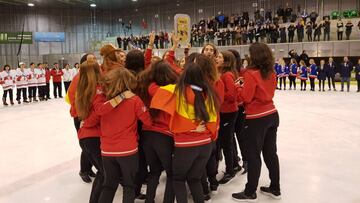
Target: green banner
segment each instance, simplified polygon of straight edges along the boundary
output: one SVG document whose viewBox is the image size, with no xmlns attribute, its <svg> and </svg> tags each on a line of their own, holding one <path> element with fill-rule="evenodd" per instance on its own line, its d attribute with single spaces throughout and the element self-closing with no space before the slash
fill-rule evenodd
<svg viewBox="0 0 360 203">
<path fill-rule="evenodd" d="M 23 36 L 21 32 L 0 32 L 0 44 L 20 44 L 21 42 L 21 38 L 23 37 L 23 44 L 31 44 L 33 43 L 32 36 L 32 32 L 24 32 Z"/>
</svg>

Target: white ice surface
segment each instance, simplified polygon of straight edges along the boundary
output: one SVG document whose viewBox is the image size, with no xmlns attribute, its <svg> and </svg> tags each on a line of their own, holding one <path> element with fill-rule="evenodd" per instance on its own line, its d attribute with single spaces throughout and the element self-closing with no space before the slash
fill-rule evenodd
<svg viewBox="0 0 360 203">
<path fill-rule="evenodd" d="M 280 114 L 280 126 L 278 132 L 278 152 L 280 160 L 281 176 L 282 200 L 278 201 L 272 200 L 258 192 L 259 202 L 304 203 L 360 203 L 360 93 L 324 92 L 277 91 L 276 96 L 276 105 Z M 78 175 L 80 149 L 71 118 L 69 114 L 69 107 L 62 99 L 52 100 L 43 103 L 20 105 L 12 107 L 0 107 L 0 203 L 38 203 L 42 202 L 63 203 L 84 203 L 88 202 L 91 185 L 83 183 Z M 239 176 L 227 186 L 220 187 L 219 195 L 213 196 L 212 202 L 221 203 L 233 202 L 231 198 L 231 193 L 243 190 L 246 180 L 246 176 Z M 264 163 L 259 186 L 268 184 L 267 170 Z M 158 191 L 157 202 L 160 202 L 163 194 L 165 177 L 162 177 Z M 120 186 L 114 202 L 121 202 L 121 186 Z"/>
</svg>

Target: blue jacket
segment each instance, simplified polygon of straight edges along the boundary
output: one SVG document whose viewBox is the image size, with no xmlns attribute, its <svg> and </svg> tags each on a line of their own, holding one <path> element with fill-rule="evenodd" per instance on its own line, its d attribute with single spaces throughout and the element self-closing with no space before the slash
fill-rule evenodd
<svg viewBox="0 0 360 203">
<path fill-rule="evenodd" d="M 290 70 L 289 66 L 285 65 L 284 70 L 284 76 L 288 77 L 290 74 Z"/>
<path fill-rule="evenodd" d="M 301 73 L 300 71 L 300 79 L 303 80 L 307 80 L 308 74 L 307 67 L 306 66 L 302 66 L 300 69 Z"/>
<path fill-rule="evenodd" d="M 348 64 L 342 63 L 340 67 L 341 69 L 340 68 L 340 73 L 341 77 L 349 77 L 349 78 L 351 77 L 351 73 L 353 70 L 353 64 L 350 62 L 346 63 Z"/>
<path fill-rule="evenodd" d="M 279 64 L 278 66 L 277 64 L 277 76 L 280 77 L 287 77 L 289 74 L 289 70 L 288 66 L 284 65 L 286 66 L 283 66 Z"/>
<path fill-rule="evenodd" d="M 274 68 L 275 72 L 278 77 L 281 75 L 281 66 L 279 64 L 275 63 Z"/>
<path fill-rule="evenodd" d="M 360 65 L 359 64 L 355 66 L 355 70 L 356 76 L 355 75 L 356 80 L 360 81 Z"/>
<path fill-rule="evenodd" d="M 326 76 L 325 66 L 325 64 L 323 67 L 319 66 L 317 67 L 317 71 L 318 79 L 321 80 L 326 80 L 327 74 Z"/>
<path fill-rule="evenodd" d="M 316 78 L 317 76 L 317 66 L 314 64 L 310 65 L 309 69 L 310 67 L 310 72 L 309 77 L 312 78 Z"/>
<path fill-rule="evenodd" d="M 325 65 L 325 69 L 326 75 L 327 77 L 331 77 L 334 78 L 336 73 L 337 73 L 337 66 L 334 61 L 332 64 L 329 63 Z"/>
<path fill-rule="evenodd" d="M 298 68 L 296 64 L 295 63 L 291 65 L 290 70 L 290 75 L 295 76 L 297 76 L 298 72 Z"/>
</svg>

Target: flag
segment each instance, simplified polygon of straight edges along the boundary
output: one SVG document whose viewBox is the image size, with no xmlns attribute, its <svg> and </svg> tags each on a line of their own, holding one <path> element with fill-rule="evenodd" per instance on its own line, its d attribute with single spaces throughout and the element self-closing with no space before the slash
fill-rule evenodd
<svg viewBox="0 0 360 203">
<path fill-rule="evenodd" d="M 177 93 L 175 93 L 175 85 L 169 85 L 160 87 L 154 96 L 151 102 L 150 108 L 158 109 L 163 111 L 171 115 L 169 127 L 172 132 L 177 133 L 188 132 L 197 128 L 201 121 L 196 121 L 195 116 L 195 109 L 193 103 L 195 95 L 194 94 L 190 87 L 186 89 L 186 92 L 188 97 L 188 101 L 183 97 L 178 98 Z M 211 107 L 208 100 L 206 100 L 206 107 L 209 113 L 210 120 L 206 124 L 207 129 L 216 137 L 217 131 L 217 126 L 218 116 L 216 112 L 210 111 Z"/>
</svg>

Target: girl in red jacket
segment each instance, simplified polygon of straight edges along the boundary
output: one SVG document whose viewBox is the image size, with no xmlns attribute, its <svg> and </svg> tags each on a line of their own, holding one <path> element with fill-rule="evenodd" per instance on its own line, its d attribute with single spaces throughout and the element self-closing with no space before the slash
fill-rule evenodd
<svg viewBox="0 0 360 203">
<path fill-rule="evenodd" d="M 235 129 L 236 139 L 234 139 L 234 170 L 237 171 L 241 170 L 241 167 L 239 167 L 239 163 L 241 159 L 238 152 L 237 147 L 236 141 L 237 141 L 240 149 L 241 156 L 243 160 L 243 164 L 242 168 L 245 170 L 241 173 L 244 174 L 247 172 L 247 162 L 245 156 L 244 136 L 242 132 L 242 130 L 245 120 L 245 111 L 243 103 L 244 102 L 240 100 L 239 102 L 238 100 L 238 108 L 239 108 L 237 117 L 235 125 Z M 242 66 L 241 61 L 240 53 L 236 50 L 230 49 L 229 51 L 234 54 L 236 61 L 236 70 L 237 70 L 239 74 L 239 78 L 236 80 L 239 80 L 243 78 L 243 74 L 246 69 Z M 245 59 L 244 62 L 246 61 Z"/>
<path fill-rule="evenodd" d="M 105 176 L 104 187 L 98 202 L 105 203 L 110 203 L 112 202 L 119 183 L 119 180 L 122 176 L 123 194 L 123 203 L 132 203 L 135 199 L 136 182 L 135 181 L 139 163 L 138 156 L 138 134 L 137 130 L 138 120 L 141 120 L 144 125 L 151 126 L 152 123 L 150 115 L 142 100 L 137 96 L 124 100 L 120 105 L 117 101 L 113 102 L 106 102 L 106 99 L 117 98 L 117 95 L 124 99 L 123 93 L 128 90 L 133 90 L 136 86 L 136 80 L 134 76 L 129 70 L 120 68 L 109 71 L 104 77 L 102 87 L 103 93 L 99 90 L 94 102 L 95 113 L 100 116 L 101 136 L 101 152 Z"/>
<path fill-rule="evenodd" d="M 94 181 L 90 197 L 90 203 L 97 203 L 102 189 L 103 179 L 103 171 L 101 155 L 100 150 L 100 121 L 98 116 L 96 116 L 94 106 L 92 103 L 96 95 L 97 91 L 100 81 L 100 68 L 98 64 L 94 63 L 85 62 L 81 64 L 80 69 L 81 74 L 80 75 L 79 80 L 76 91 L 75 104 L 77 114 L 82 123 L 78 132 L 78 136 L 80 144 L 82 150 L 86 155 L 98 171 Z"/>
<path fill-rule="evenodd" d="M 218 102 L 216 93 L 211 83 L 208 82 L 198 65 L 192 62 L 185 64 L 185 70 L 179 79 L 176 85 L 170 85 L 160 88 L 152 99 L 151 108 L 159 109 L 168 112 L 171 116 L 170 129 L 174 134 L 174 138 L 175 146 L 173 158 L 173 185 L 177 203 L 188 203 L 185 181 L 188 183 L 194 202 L 204 202 L 204 196 L 201 185 L 201 177 L 204 171 L 212 150 L 211 142 L 216 136 L 217 126 Z"/>
<path fill-rule="evenodd" d="M 269 174 L 271 181 L 270 187 L 261 187 L 260 190 L 264 193 L 276 199 L 280 199 L 279 169 L 279 162 L 277 154 L 277 147 L 276 143 L 277 131 L 279 124 L 279 116 L 273 102 L 273 99 L 276 87 L 276 75 L 273 68 L 274 60 L 271 49 L 266 44 L 260 43 L 255 43 L 250 46 L 249 51 L 251 60 L 250 67 L 244 73 L 244 79 L 242 85 L 239 89 L 239 98 L 244 101 L 244 105 L 246 113 L 246 119 L 243 131 L 245 137 L 246 149 L 246 157 L 248 161 L 248 166 L 247 183 L 244 191 L 239 193 L 235 193 L 231 196 L 238 201 L 256 201 L 257 197 L 256 192 L 261 170 L 261 152 L 266 165 L 269 170 Z"/>
<path fill-rule="evenodd" d="M 217 56 L 219 52 L 218 51 L 215 45 L 210 43 L 204 45 L 202 50 L 201 53 L 208 57 L 215 62 Z"/>
<path fill-rule="evenodd" d="M 203 54 L 195 53 L 191 53 L 187 59 L 187 63 L 192 62 L 197 64 L 200 68 L 206 80 L 211 84 L 214 89 L 216 93 L 217 99 L 220 105 L 224 102 L 224 84 L 218 75 L 218 71 L 213 60 L 209 57 Z M 217 145 L 216 147 L 217 139 L 217 135 L 212 141 L 212 149 L 210 157 L 206 166 L 206 170 L 203 175 L 202 180 L 202 185 L 204 193 L 204 197 L 206 201 L 211 200 L 210 191 L 214 194 L 217 194 L 219 184 L 215 176 L 218 174 L 218 166 L 220 158 L 217 152 Z M 218 117 L 217 128 L 220 124 L 219 119 L 219 115 Z"/>
<path fill-rule="evenodd" d="M 155 202 L 156 191 L 162 170 L 166 170 L 167 178 L 163 203 L 173 203 L 175 198 L 172 185 L 172 156 L 174 143 L 173 138 L 173 133 L 169 130 L 170 115 L 166 112 L 155 109 L 149 109 L 154 123 L 150 126 L 145 124 L 142 127 L 142 144 L 145 154 L 146 161 L 150 169 L 150 175 L 148 179 L 146 195 L 146 202 Z M 166 61 L 161 60 L 152 64 L 149 70 L 144 72 L 143 80 L 138 82 L 138 87 L 140 84 L 139 95 L 143 100 L 148 108 L 151 102 L 152 98 L 158 90 L 160 86 L 165 86 L 171 84 L 175 84 L 178 77 L 177 74 Z"/>
<path fill-rule="evenodd" d="M 233 144 L 234 137 L 235 123 L 237 115 L 238 109 L 237 94 L 237 90 L 235 84 L 235 79 L 238 78 L 238 73 L 235 66 L 235 57 L 230 51 L 224 51 L 219 53 L 217 59 L 217 65 L 218 69 L 221 74 L 221 79 L 225 86 L 225 93 L 224 102 L 221 106 L 220 111 L 220 124 L 218 146 L 220 146 L 218 150 L 223 149 L 225 160 L 226 168 L 226 172 L 223 178 L 219 182 L 219 184 L 226 184 L 230 182 L 235 176 L 234 165 L 234 142 Z M 242 168 L 239 166 L 235 166 L 239 168 L 238 172 Z"/>
</svg>

